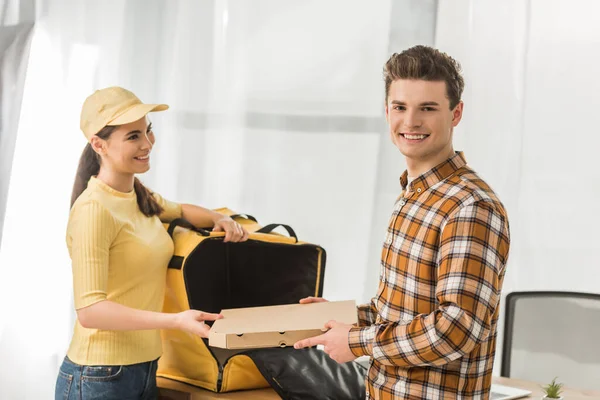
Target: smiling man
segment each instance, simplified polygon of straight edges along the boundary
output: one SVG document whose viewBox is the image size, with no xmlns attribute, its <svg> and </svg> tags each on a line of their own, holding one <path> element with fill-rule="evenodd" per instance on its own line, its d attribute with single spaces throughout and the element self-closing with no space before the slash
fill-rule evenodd
<svg viewBox="0 0 600 400">
<path fill-rule="evenodd" d="M 322 344 L 330 357 L 341 363 L 366 355 L 370 356 L 366 399 L 488 399 L 491 386 L 500 296 L 509 250 L 509 226 L 505 208 L 489 185 L 468 166 L 464 154 L 453 149 L 453 131 L 462 118 L 463 104 L 461 97 L 464 86 L 459 64 L 446 54 L 427 46 L 416 46 L 389 58 L 384 69 L 386 96 L 385 111 L 392 142 L 406 159 L 407 170 L 399 177 L 402 191 L 394 206 L 381 256 L 379 288 L 370 304 L 358 307 L 359 325 L 353 326 L 331 321 L 326 325 L 328 332 L 320 336 L 298 342 L 296 348 Z M 306 298 L 301 303 L 327 301 L 319 298 Z"/>
</svg>

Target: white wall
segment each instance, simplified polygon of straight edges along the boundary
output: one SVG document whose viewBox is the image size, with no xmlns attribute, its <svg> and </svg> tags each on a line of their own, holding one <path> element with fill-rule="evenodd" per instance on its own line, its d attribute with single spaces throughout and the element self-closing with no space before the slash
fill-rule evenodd
<svg viewBox="0 0 600 400">
<path fill-rule="evenodd" d="M 594 72 L 600 57 L 597 47 L 600 40 L 600 31 L 597 27 L 600 2 L 582 0 L 567 2 L 557 0 L 488 2 L 462 0 L 455 2 L 440 2 L 436 35 L 436 45 L 462 62 L 465 72 L 465 113 L 456 135 L 457 148 L 464 149 L 470 164 L 488 180 L 499 194 L 508 209 L 512 236 L 510 260 L 505 285 L 505 290 L 567 290 L 600 293 L 600 276 L 597 257 L 600 217 L 594 210 L 600 190 L 600 173 L 594 164 L 600 140 L 595 131 L 595 114 L 600 105 L 597 95 L 600 84 L 600 75 Z"/>
<path fill-rule="evenodd" d="M 562 1 L 558 0 L 512 0 L 504 2 L 462 0 L 450 2 L 441 1 L 438 10 L 435 45 L 461 61 L 465 71 L 465 113 L 456 135 L 457 148 L 465 150 L 468 161 L 494 188 L 507 207 L 511 228 L 512 241 L 503 294 L 514 291 L 549 290 L 600 293 L 600 271 L 598 257 L 600 214 L 595 211 L 600 193 L 600 173 L 596 165 L 597 154 L 600 143 L 595 121 L 600 104 L 597 94 L 600 88 L 600 76 L 596 71 L 600 58 L 599 2 L 591 0 Z M 501 346 L 499 341 L 496 364 L 498 371 Z"/>
</svg>

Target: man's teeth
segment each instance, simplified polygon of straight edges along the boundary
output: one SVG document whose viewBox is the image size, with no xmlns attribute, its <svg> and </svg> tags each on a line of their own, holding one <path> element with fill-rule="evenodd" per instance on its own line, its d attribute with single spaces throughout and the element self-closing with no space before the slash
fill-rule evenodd
<svg viewBox="0 0 600 400">
<path fill-rule="evenodd" d="M 427 137 L 427 135 L 413 135 L 406 134 L 402 135 L 407 139 L 412 140 L 418 140 L 423 139 Z"/>
<path fill-rule="evenodd" d="M 149 155 L 145 155 L 147 156 L 139 157 L 134 157 L 139 160 L 144 160 L 149 158 Z"/>
</svg>

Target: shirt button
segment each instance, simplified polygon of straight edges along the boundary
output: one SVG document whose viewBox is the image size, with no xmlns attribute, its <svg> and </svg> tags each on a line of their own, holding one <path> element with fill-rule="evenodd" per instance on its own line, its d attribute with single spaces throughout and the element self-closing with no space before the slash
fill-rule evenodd
<svg viewBox="0 0 600 400">
<path fill-rule="evenodd" d="M 422 188 L 417 188 L 417 192 L 420 193 L 422 190 Z"/>
<path fill-rule="evenodd" d="M 407 203 L 403 200 L 401 202 L 400 200 L 400 205 L 403 206 Z"/>
</svg>

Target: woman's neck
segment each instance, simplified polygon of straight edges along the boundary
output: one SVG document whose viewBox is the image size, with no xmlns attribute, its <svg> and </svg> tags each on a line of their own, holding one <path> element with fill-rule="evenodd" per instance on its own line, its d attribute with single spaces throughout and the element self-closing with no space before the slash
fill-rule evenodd
<svg viewBox="0 0 600 400">
<path fill-rule="evenodd" d="M 123 174 L 117 173 L 113 171 L 109 171 L 101 168 L 97 176 L 97 178 L 112 188 L 120 192 L 126 193 L 131 192 L 134 188 L 134 174 Z"/>
</svg>

